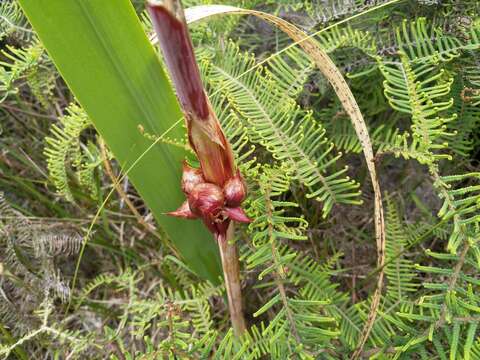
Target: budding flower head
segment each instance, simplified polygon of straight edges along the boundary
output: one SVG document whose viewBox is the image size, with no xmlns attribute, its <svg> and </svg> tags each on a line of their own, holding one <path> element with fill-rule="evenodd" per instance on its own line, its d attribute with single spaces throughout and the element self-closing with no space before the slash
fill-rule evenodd
<svg viewBox="0 0 480 360">
<path fill-rule="evenodd" d="M 246 222 L 250 221 L 240 206 L 246 195 L 246 187 L 234 163 L 234 156 L 230 145 L 213 110 L 202 83 L 192 44 L 182 8 L 178 2 L 169 0 L 162 1 L 148 0 L 147 9 L 151 17 L 170 76 L 175 87 L 177 96 L 183 111 L 187 127 L 189 144 L 196 154 L 201 167 L 197 169 L 184 164 L 182 179 L 182 189 L 188 200 L 168 215 L 189 219 L 201 218 L 205 224 L 218 240 L 224 239 L 228 227 L 231 220 Z"/>
<path fill-rule="evenodd" d="M 246 186 L 238 171 L 236 176 L 226 181 L 223 187 L 212 183 L 206 182 L 203 177 L 201 169 L 194 168 L 184 163 L 182 179 L 182 189 L 188 199 L 176 210 L 167 214 L 171 216 L 180 217 L 186 219 L 201 219 L 207 227 L 215 236 L 218 241 L 225 239 L 225 235 L 231 220 L 246 223 L 251 221 L 240 206 L 246 195 Z"/>
</svg>

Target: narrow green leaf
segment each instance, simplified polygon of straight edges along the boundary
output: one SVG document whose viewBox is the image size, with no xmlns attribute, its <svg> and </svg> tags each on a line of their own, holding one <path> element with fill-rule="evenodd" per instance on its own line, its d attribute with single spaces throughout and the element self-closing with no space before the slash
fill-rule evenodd
<svg viewBox="0 0 480 360">
<path fill-rule="evenodd" d="M 168 137 L 180 139 L 183 135 L 181 115 L 177 101 L 162 69 L 156 53 L 142 30 L 141 25 L 129 0 L 104 1 L 94 0 L 20 0 L 20 4 L 63 77 L 81 105 L 86 111 L 124 169 L 128 169 L 152 143 L 139 132 L 139 126 L 149 133 L 161 135 L 178 122 L 168 133 Z M 220 273 L 220 264 L 217 250 L 213 238 L 199 221 L 183 221 L 165 216 L 164 213 L 175 209 L 185 200 L 180 188 L 181 162 L 185 155 L 181 148 L 166 144 L 160 144 L 155 146 L 131 169 L 128 176 L 155 216 L 158 223 L 166 232 L 189 266 L 201 276 L 216 282 Z"/>
<path fill-rule="evenodd" d="M 468 329 L 466 338 L 464 346 L 464 359 L 466 360 L 470 360 L 472 355 L 471 352 L 472 347 L 475 340 L 475 336 L 478 325 L 478 323 L 477 322 L 473 322 L 468 325 Z"/>
<path fill-rule="evenodd" d="M 460 332 L 461 330 L 460 323 L 456 322 L 453 327 L 453 331 L 450 349 L 450 360 L 454 360 L 457 359 L 457 351 L 459 342 Z"/>
</svg>

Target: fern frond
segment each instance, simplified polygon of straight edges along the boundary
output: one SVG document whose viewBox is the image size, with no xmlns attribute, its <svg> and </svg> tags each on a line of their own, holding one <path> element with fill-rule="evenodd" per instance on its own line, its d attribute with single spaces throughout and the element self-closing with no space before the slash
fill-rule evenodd
<svg viewBox="0 0 480 360">
<path fill-rule="evenodd" d="M 477 228 L 480 223 L 480 216 L 478 213 L 478 204 L 480 201 L 480 185 L 477 185 L 480 179 L 480 173 L 467 173 L 459 175 L 442 176 L 436 180 L 435 186 L 443 189 L 441 196 L 444 201 L 442 207 L 437 215 L 446 218 L 453 218 L 454 222 L 454 228 L 452 234 L 449 239 L 447 249 L 453 253 L 456 253 L 458 248 L 470 237 L 475 235 Z M 463 185 L 456 188 L 452 188 L 453 183 L 459 183 Z M 473 181 L 473 185 L 464 185 L 464 184 Z"/>
<path fill-rule="evenodd" d="M 97 149 L 95 156 L 89 155 L 85 148 L 81 146 L 80 136 L 83 131 L 92 125 L 86 113 L 81 108 L 73 104 L 66 109 L 67 114 L 60 119 L 62 126 L 52 125 L 51 132 L 51 136 L 45 138 L 47 145 L 45 148 L 44 153 L 47 158 L 47 164 L 50 175 L 55 186 L 60 195 L 64 196 L 67 200 L 73 202 L 74 198 L 70 188 L 67 169 L 70 166 L 77 170 L 80 183 L 88 189 L 93 196 L 95 196 L 96 186 L 93 180 L 93 171 L 101 162 Z"/>
<path fill-rule="evenodd" d="M 271 199 L 287 191 L 290 184 L 290 180 L 287 173 L 282 169 L 276 169 L 265 167 L 258 180 L 258 196 L 251 201 L 251 209 L 256 213 L 252 216 L 255 220 L 249 227 L 253 235 L 252 242 L 256 245 L 264 244 L 273 241 L 278 237 L 293 240 L 305 240 L 306 238 L 302 233 L 308 224 L 305 219 L 287 216 L 284 215 L 288 208 L 299 206 L 292 202 L 281 201 Z M 256 262 L 251 266 L 256 266 Z"/>
<path fill-rule="evenodd" d="M 448 146 L 448 140 L 456 134 L 447 131 L 447 124 L 457 119 L 456 113 L 446 118 L 440 115 L 454 104 L 452 99 L 448 97 L 453 79 L 449 78 L 445 79 L 444 69 L 437 70 L 436 66 L 428 62 L 417 65 L 411 64 L 405 56 L 401 56 L 401 63 L 381 63 L 380 69 L 385 77 L 385 94 L 392 108 L 400 112 L 412 115 L 412 146 L 420 153 L 426 156 L 430 154 L 434 159 L 449 158 L 448 154 L 441 154 L 432 152 L 444 149 Z M 431 160 L 417 159 L 427 163 Z"/>
<path fill-rule="evenodd" d="M 452 60 L 460 56 L 460 51 L 465 45 L 458 39 L 443 33 L 439 27 L 430 26 L 425 17 L 421 17 L 412 21 L 403 20 L 402 25 L 395 29 L 396 38 L 396 42 L 400 52 L 404 53 L 411 61 L 416 63 L 421 62 L 434 62 L 438 61 L 447 62 Z"/>
<path fill-rule="evenodd" d="M 271 77 L 281 91 L 288 96 L 292 98 L 296 98 L 301 93 L 308 78 L 314 69 L 315 67 L 309 57 L 305 56 L 304 52 L 297 47 L 291 47 L 278 56 L 272 57 L 263 65 L 268 68 Z"/>
<path fill-rule="evenodd" d="M 54 256 L 62 254 L 69 255 L 75 254 L 79 251 L 84 238 L 78 232 L 74 231 L 66 231 L 62 229 L 51 233 L 40 234 L 39 238 L 35 243 L 35 251 L 37 255 L 44 254 L 49 254 L 49 256 Z"/>
<path fill-rule="evenodd" d="M 386 263 L 385 272 L 388 281 L 387 286 L 387 295 L 398 300 L 407 300 L 410 293 L 418 291 L 419 284 L 415 281 L 416 277 L 414 263 L 403 254 L 408 245 L 408 238 L 396 206 L 390 197 L 386 197 L 387 201 L 386 234 Z"/>
<path fill-rule="evenodd" d="M 18 48 L 7 45 L 5 49 L 0 52 L 5 57 L 6 61 L 0 61 L 0 102 L 10 95 L 18 93 L 19 89 L 23 84 L 27 84 L 34 95 L 46 109 L 49 105 L 49 99 L 56 80 L 56 73 L 50 69 L 51 65 L 51 61 L 46 55 L 45 49 L 37 39 L 32 44 L 24 48 Z"/>
<path fill-rule="evenodd" d="M 264 166 L 257 180 L 258 186 L 254 193 L 250 211 L 255 211 L 254 221 L 249 228 L 252 233 L 252 244 L 254 251 L 247 249 L 242 256 L 246 263 L 247 269 L 256 270 L 260 281 L 267 281 L 267 286 L 272 287 L 269 300 L 255 312 L 254 317 L 260 317 L 276 308 L 275 313 L 261 333 L 264 338 L 275 338 L 289 346 L 288 354 L 300 354 L 298 346 L 300 342 L 314 349 L 321 344 L 327 345 L 340 334 L 336 326 L 336 318 L 330 315 L 328 308 L 332 301 L 340 296 L 335 291 L 335 287 L 328 282 L 327 268 L 323 268 L 308 258 L 299 254 L 283 242 L 290 240 L 296 241 L 305 239 L 304 231 L 307 224 L 303 218 L 283 215 L 288 209 L 296 206 L 293 202 L 280 201 L 275 198 L 289 190 L 289 175 L 282 170 Z M 287 293 L 288 286 L 296 288 L 295 295 Z"/>
<path fill-rule="evenodd" d="M 449 140 L 449 147 L 452 152 L 466 158 L 479 142 L 474 130 L 478 127 L 480 119 L 480 96 L 477 101 L 476 89 L 468 87 L 465 80 L 457 76 L 451 88 L 451 93 L 453 96 L 453 105 L 448 111 L 449 115 L 458 114 L 458 120 L 448 124 L 449 132 L 455 132 L 457 135 Z"/>
<path fill-rule="evenodd" d="M 379 5 L 386 2 L 388 0 L 380 0 L 370 3 L 366 3 L 362 1 L 354 0 L 329 0 L 320 4 L 316 1 L 306 2 L 305 7 L 308 14 L 314 21 L 323 24 L 350 15 L 360 13 L 373 6 Z"/>
<path fill-rule="evenodd" d="M 323 50 L 329 53 L 341 48 L 356 48 L 362 51 L 368 56 L 373 57 L 377 54 L 376 42 L 370 32 L 355 29 L 350 26 L 345 27 L 335 27 L 328 31 L 321 34 L 316 38 Z"/>
<path fill-rule="evenodd" d="M 2 249 L 0 253 L 0 260 L 10 272 L 21 274 L 29 279 L 33 278 L 33 274 L 18 255 L 18 252 L 22 250 L 24 251 L 33 250 L 32 237 L 34 236 L 33 231 L 33 225 L 19 212 L 13 209 L 6 200 L 3 193 L 0 193 L 0 245 Z"/>
<path fill-rule="evenodd" d="M 81 240 L 80 236 L 71 232 L 68 236 L 62 237 L 57 230 L 56 234 L 52 227 L 33 223 L 20 212 L 16 210 L 5 200 L 4 196 L 0 192 L 0 263 L 3 269 L 0 273 L 0 315 L 2 315 L 2 323 L 10 327 L 15 334 L 25 334 L 40 325 L 39 317 L 33 312 L 43 305 L 56 299 L 63 301 L 70 297 L 70 290 L 55 262 L 56 256 L 61 255 L 68 256 L 70 252 L 79 247 Z"/>
<path fill-rule="evenodd" d="M 5 0 L 0 3 L 0 41 L 11 36 L 16 38 L 20 40 L 27 40 L 33 33 L 28 24 L 27 20 L 23 14 L 19 5 L 16 0 Z"/>
<path fill-rule="evenodd" d="M 345 175 L 347 168 L 337 169 L 336 164 L 342 154 L 332 155 L 333 145 L 325 136 L 325 130 L 313 117 L 311 113 L 300 109 L 294 100 L 284 94 L 281 87 L 277 86 L 269 71 L 262 69 L 239 76 L 256 63 L 248 54 L 241 54 L 236 46 L 230 43 L 218 64 L 212 62 L 207 77 L 211 84 L 213 89 L 220 89 L 226 96 L 230 104 L 241 116 L 244 121 L 250 138 L 252 142 L 261 144 L 268 151 L 291 172 L 292 176 L 308 188 L 308 197 L 314 198 L 323 203 L 323 216 L 327 215 L 335 203 L 360 204 L 358 184 Z"/>
</svg>

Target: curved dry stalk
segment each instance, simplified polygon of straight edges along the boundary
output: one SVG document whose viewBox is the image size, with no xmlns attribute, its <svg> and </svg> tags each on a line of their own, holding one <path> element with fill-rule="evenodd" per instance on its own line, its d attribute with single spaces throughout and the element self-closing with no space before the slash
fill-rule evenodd
<svg viewBox="0 0 480 360">
<path fill-rule="evenodd" d="M 322 73 L 333 87 L 345 110 L 349 116 L 362 146 L 374 193 L 374 214 L 377 251 L 377 266 L 381 269 L 378 276 L 376 289 L 372 299 L 370 310 L 356 349 L 352 355 L 352 359 L 358 359 L 362 352 L 365 343 L 370 333 L 377 315 L 377 311 L 380 301 L 383 284 L 385 256 L 385 232 L 384 215 L 381 191 L 375 166 L 375 160 L 371 141 L 366 124 L 354 97 L 348 85 L 340 72 L 328 55 L 313 38 L 305 33 L 294 25 L 278 17 L 264 12 L 223 5 L 206 5 L 186 9 L 186 18 L 189 23 L 201 20 L 210 16 L 226 14 L 248 14 L 256 16 L 273 24 L 284 32 L 309 55 Z"/>
</svg>

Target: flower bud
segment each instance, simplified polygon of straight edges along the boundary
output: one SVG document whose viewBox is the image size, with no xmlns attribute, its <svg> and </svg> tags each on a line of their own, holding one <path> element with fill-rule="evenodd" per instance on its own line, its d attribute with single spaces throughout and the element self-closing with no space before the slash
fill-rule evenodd
<svg viewBox="0 0 480 360">
<path fill-rule="evenodd" d="M 227 206 L 232 207 L 239 207 L 246 196 L 246 187 L 244 182 L 238 170 L 236 176 L 228 180 L 225 184 L 223 189 L 226 201 Z"/>
<path fill-rule="evenodd" d="M 202 183 L 193 187 L 192 191 L 187 195 L 190 208 L 193 213 L 207 220 L 212 219 L 218 215 L 223 208 L 225 199 L 221 188 L 214 184 L 210 183 Z"/>
<path fill-rule="evenodd" d="M 183 164 L 183 169 L 182 178 L 181 182 L 182 190 L 185 194 L 189 194 L 193 189 L 197 185 L 205 182 L 201 169 L 197 169 L 189 166 L 185 161 Z"/>
</svg>

